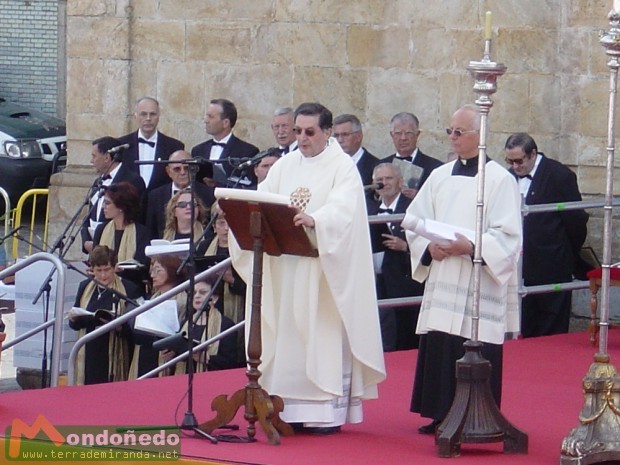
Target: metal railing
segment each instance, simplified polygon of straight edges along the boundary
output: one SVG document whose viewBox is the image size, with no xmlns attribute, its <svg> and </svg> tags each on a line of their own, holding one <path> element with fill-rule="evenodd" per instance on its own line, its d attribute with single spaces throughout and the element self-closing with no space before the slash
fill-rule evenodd
<svg viewBox="0 0 620 465">
<path fill-rule="evenodd" d="M 522 216 L 542 212 L 554 212 L 583 209 L 601 208 L 606 205 L 604 201 L 575 201 L 546 204 L 528 205 L 522 204 Z M 577 281 L 554 283 L 543 285 L 525 286 L 521 277 L 518 293 L 522 297 L 528 295 L 585 289 L 589 287 L 589 281 Z M 378 300 L 378 304 L 379 308 L 386 308 L 411 305 L 421 303 L 422 297 L 406 297 Z M 377 224 L 391 222 L 401 222 L 404 218 L 405 214 L 390 214 L 388 215 L 375 215 L 369 216 L 369 224 Z M 614 199 L 613 206 L 615 207 L 620 206 L 620 199 Z"/>
<path fill-rule="evenodd" d="M 53 325 L 54 327 L 52 342 L 51 359 L 51 379 L 50 384 L 53 388 L 58 385 L 58 379 L 60 372 L 60 363 L 62 343 L 62 329 L 64 305 L 65 287 L 65 270 L 62 261 L 57 257 L 51 254 L 43 252 L 38 252 L 20 261 L 0 272 L 0 280 L 12 275 L 17 272 L 38 261 L 50 261 L 55 268 L 58 275 L 56 282 L 56 293 L 54 317 L 16 338 L 8 342 L 1 344 L 0 351 L 4 351 Z"/>
<path fill-rule="evenodd" d="M 57 386 L 60 367 L 60 348 L 62 340 L 62 326 L 65 274 L 61 259 L 46 253 L 38 253 L 0 272 L 0 280 L 28 266 L 35 261 L 44 260 L 51 261 L 59 272 L 59 278 L 57 282 L 56 307 L 54 318 L 2 345 L 1 350 L 5 350 L 54 325 L 54 336 L 52 346 L 52 386 Z M 104 334 L 128 322 L 140 314 L 186 290 L 190 284 L 188 280 L 174 288 L 117 318 L 103 325 L 76 341 L 69 355 L 68 370 L 68 384 L 73 385 L 76 381 L 76 365 L 78 351 L 87 343 Z M 522 212 L 523 216 L 534 213 L 572 210 L 579 209 L 598 208 L 606 205 L 601 201 L 582 201 L 537 205 L 523 205 Z M 522 281 L 518 291 L 521 296 L 535 294 L 583 289 L 588 287 L 588 281 L 580 281 L 531 286 L 523 286 Z M 422 296 L 382 299 L 378 300 L 379 309 L 421 304 Z M 209 345 L 232 333 L 240 330 L 246 325 L 243 321 L 214 337 L 197 345 L 193 350 L 198 351 L 206 349 Z M 188 358 L 190 352 L 186 351 L 138 378 L 141 379 L 151 377 L 183 360 Z M 403 221 L 404 214 L 389 214 L 368 216 L 369 224 Z M 197 275 L 195 280 L 202 280 L 227 268 L 230 264 L 230 258 Z M 40 194 L 47 193 L 46 189 L 36 190 Z M 616 200 L 613 206 L 620 206 L 620 200 Z M 5 229 L 9 225 L 5 217 Z M 20 222 L 22 217 L 16 216 Z M 0 195 L 3 195 L 1 187 Z"/>
</svg>

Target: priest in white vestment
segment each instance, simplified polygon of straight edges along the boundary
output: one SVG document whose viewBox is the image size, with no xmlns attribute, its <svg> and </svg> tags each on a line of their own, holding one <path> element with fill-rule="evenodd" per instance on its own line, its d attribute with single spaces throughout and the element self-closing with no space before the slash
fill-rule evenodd
<svg viewBox="0 0 620 465">
<path fill-rule="evenodd" d="M 262 296 L 262 342 L 261 385 L 270 393 L 282 397 L 284 401 L 283 420 L 317 434 L 328 434 L 339 431 L 344 422 L 362 422 L 361 399 L 377 398 L 377 384 L 385 378 L 385 371 L 378 314 L 365 200 L 361 181 L 355 165 L 331 136 L 332 116 L 328 109 L 318 103 L 305 103 L 296 108 L 295 120 L 298 148 L 275 163 L 264 181 L 257 186 L 259 191 L 308 198 L 307 205 L 296 213 L 293 220 L 297 226 L 305 228 L 320 253 L 318 259 L 287 255 L 276 257 L 265 255 Z M 251 283 L 252 253 L 239 250 L 236 242 L 230 249 L 235 267 L 247 283 Z M 248 294 L 245 320 L 250 322 L 251 298 Z"/>
<path fill-rule="evenodd" d="M 474 243 L 462 234 L 452 241 L 431 240 L 412 231 L 418 222 L 429 219 L 466 229 L 472 232 L 476 230 L 478 167 L 479 115 L 475 106 L 465 106 L 453 114 L 448 131 L 453 150 L 459 158 L 435 169 L 408 208 L 402 227 L 408 230 L 406 234 L 410 246 L 413 279 L 426 283 L 424 295 L 416 332 L 422 335 L 418 355 L 411 410 L 432 419 L 432 423 L 418 428 L 421 433 L 432 434 L 447 414 L 455 394 L 455 363 L 463 354 L 462 343 L 472 336 L 473 282 L 473 261 Z M 506 336 L 519 332 L 518 282 L 518 261 L 522 244 L 522 233 L 519 190 L 513 176 L 502 166 L 488 158 L 485 166 L 484 219 L 482 227 L 482 265 L 480 285 L 479 320 L 478 340 L 484 343 L 481 354 L 492 363 L 491 387 L 495 400 L 499 405 L 501 394 L 502 346 Z"/>
</svg>

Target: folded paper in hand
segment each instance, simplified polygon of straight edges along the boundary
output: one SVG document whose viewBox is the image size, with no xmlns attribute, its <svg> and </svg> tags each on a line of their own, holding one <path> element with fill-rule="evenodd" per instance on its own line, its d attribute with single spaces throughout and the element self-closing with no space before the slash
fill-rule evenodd
<svg viewBox="0 0 620 465">
<path fill-rule="evenodd" d="M 134 329 L 140 331 L 154 335 L 164 337 L 178 332 L 180 328 L 177 311 L 177 305 L 176 300 L 169 300 L 161 303 L 149 310 L 137 316 L 135 320 Z"/>
<path fill-rule="evenodd" d="M 424 237 L 433 242 L 440 243 L 447 243 L 456 239 L 455 233 L 460 233 L 473 243 L 475 240 L 475 232 L 472 230 L 433 220 L 419 218 L 412 215 L 406 215 L 401 225 L 405 229 L 411 231 L 420 236 Z"/>
<path fill-rule="evenodd" d="M 96 311 L 92 311 L 79 307 L 72 307 L 67 313 L 66 317 L 68 318 L 88 316 L 106 322 L 112 321 L 115 317 L 114 311 L 105 309 L 97 309 Z"/>
<path fill-rule="evenodd" d="M 145 247 L 145 255 L 150 257 L 151 256 L 162 254 L 177 253 L 189 253 L 189 238 L 185 238 L 181 239 L 170 241 L 163 239 L 155 239 L 151 240 L 151 244 Z"/>
</svg>

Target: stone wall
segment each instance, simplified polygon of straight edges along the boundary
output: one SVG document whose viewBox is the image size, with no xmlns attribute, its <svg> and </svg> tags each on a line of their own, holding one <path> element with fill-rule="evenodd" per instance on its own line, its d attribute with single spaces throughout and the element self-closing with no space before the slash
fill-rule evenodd
<svg viewBox="0 0 620 465">
<path fill-rule="evenodd" d="M 0 21 L 2 25 L 0 29 L 0 96 L 7 99 L 53 115 L 57 115 L 57 85 L 58 73 L 57 69 L 58 31 L 58 0 L 17 1 L 13 0 L 0 0 Z M 65 114 L 59 111 L 60 116 Z"/>
<path fill-rule="evenodd" d="M 240 119 L 234 133 L 264 149 L 274 144 L 269 126 L 273 109 L 282 105 L 293 106 L 308 100 L 324 102 L 335 114 L 353 112 L 364 122 L 366 148 L 381 158 L 393 152 L 388 132 L 389 117 L 402 110 L 418 114 L 423 132 L 419 142 L 422 151 L 444 159 L 449 148 L 444 130 L 451 114 L 460 104 L 474 102 L 473 81 L 465 69 L 469 61 L 482 58 L 484 14 L 487 9 L 493 12 L 493 58 L 509 67 L 506 75 L 499 80 L 490 119 L 489 155 L 501 161 L 503 143 L 510 132 L 527 131 L 534 136 L 543 152 L 575 168 L 583 194 L 596 197 L 604 192 L 609 75 L 604 50 L 598 43 L 598 31 L 609 27 L 606 16 L 612 5 L 612 0 L 522 0 L 518 2 L 453 0 L 440 2 L 413 0 L 255 0 L 248 2 L 223 0 L 73 0 L 67 3 L 67 111 L 70 165 L 66 180 L 82 172 L 78 165 L 88 165 L 91 139 L 105 134 L 120 135 L 134 129 L 130 116 L 135 99 L 145 94 L 157 97 L 162 105 L 161 130 L 184 141 L 189 148 L 206 139 L 202 119 L 208 100 L 222 96 L 236 102 Z M 591 241 L 600 253 L 600 212 L 592 212 Z M 55 201 L 64 215 L 70 214 L 73 196 Z"/>
</svg>

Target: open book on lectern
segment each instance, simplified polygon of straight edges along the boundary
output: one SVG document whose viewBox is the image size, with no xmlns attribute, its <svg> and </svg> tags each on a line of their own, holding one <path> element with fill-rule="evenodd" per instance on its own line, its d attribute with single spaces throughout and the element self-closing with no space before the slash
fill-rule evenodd
<svg viewBox="0 0 620 465">
<path fill-rule="evenodd" d="M 249 190 L 222 188 L 215 188 L 215 194 L 218 204 L 225 214 L 230 229 L 242 249 L 247 250 L 253 250 L 254 241 L 250 231 L 250 219 L 252 212 L 260 212 L 262 218 L 263 242 L 264 252 L 273 256 L 278 256 L 283 254 L 313 257 L 317 257 L 318 253 L 313 229 L 295 226 L 292 220 L 297 211 L 290 207 L 291 201 L 289 197 L 278 194 Z"/>
</svg>

